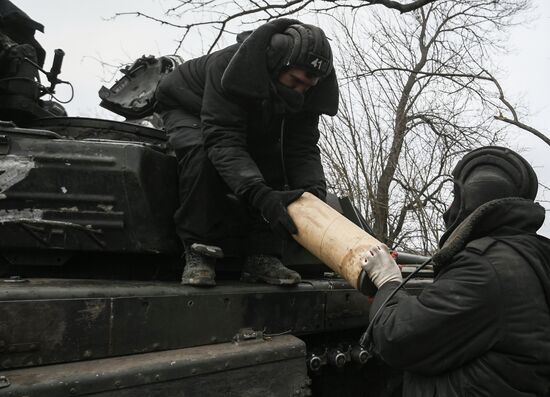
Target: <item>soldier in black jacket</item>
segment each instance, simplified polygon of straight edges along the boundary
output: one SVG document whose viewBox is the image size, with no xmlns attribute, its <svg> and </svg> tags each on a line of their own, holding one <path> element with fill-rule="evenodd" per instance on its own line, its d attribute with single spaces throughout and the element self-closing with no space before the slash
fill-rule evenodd
<svg viewBox="0 0 550 397">
<path fill-rule="evenodd" d="M 15 76 L 33 78 L 38 74 L 37 70 L 29 64 L 25 63 L 23 59 L 28 58 L 42 67 L 45 59 L 45 51 L 36 40 L 34 37 L 35 31 L 44 32 L 43 25 L 35 21 L 22 11 L 9 0 L 0 0 L 0 77 L 10 77 Z M 31 72 L 24 70 L 29 68 Z"/>
<path fill-rule="evenodd" d="M 454 200 L 444 217 L 447 229 L 440 243 L 441 248 L 433 257 L 435 280 L 416 297 L 400 289 L 384 308 L 381 304 L 402 280 L 399 271 L 384 247 L 374 252 L 365 267 L 379 288 L 371 308 L 371 319 L 374 323 L 370 337 L 371 349 L 391 366 L 405 370 L 403 396 L 496 396 L 501 397 L 550 396 L 550 240 L 535 233 L 544 222 L 545 209 L 534 201 L 538 185 L 534 171 L 524 159 L 509 149 L 498 147 L 486 147 L 468 153 L 454 170 Z M 372 317 L 382 306 L 379 316 Z"/>
<path fill-rule="evenodd" d="M 318 124 L 320 114 L 336 115 L 338 103 L 338 89 L 329 42 L 320 28 L 289 19 L 279 19 L 261 26 L 246 37 L 238 36 L 238 43 L 208 55 L 185 62 L 159 83 L 157 98 L 170 142 L 176 153 L 179 170 L 180 207 L 175 215 L 176 228 L 186 250 L 186 264 L 181 283 L 195 285 L 214 285 L 214 262 L 221 254 L 220 248 L 234 247 L 235 237 L 240 242 L 246 257 L 242 278 L 247 281 L 262 281 L 274 284 L 294 284 L 300 281 L 299 274 L 285 267 L 280 260 L 281 236 L 297 232 L 285 208 L 306 190 L 323 199 L 326 194 L 326 185 L 317 142 L 319 138 Z"/>
</svg>

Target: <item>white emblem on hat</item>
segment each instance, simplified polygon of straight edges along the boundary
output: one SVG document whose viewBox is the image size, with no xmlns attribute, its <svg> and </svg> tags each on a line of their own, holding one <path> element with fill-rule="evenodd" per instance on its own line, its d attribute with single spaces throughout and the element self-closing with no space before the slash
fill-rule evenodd
<svg viewBox="0 0 550 397">
<path fill-rule="evenodd" d="M 320 58 L 315 58 L 311 63 L 311 64 L 314 68 L 321 69 L 322 64 L 322 60 L 318 59 Z"/>
</svg>

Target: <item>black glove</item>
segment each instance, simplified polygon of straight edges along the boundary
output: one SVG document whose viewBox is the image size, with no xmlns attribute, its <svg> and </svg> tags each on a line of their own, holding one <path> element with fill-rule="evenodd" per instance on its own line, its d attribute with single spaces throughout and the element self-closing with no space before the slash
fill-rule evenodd
<svg viewBox="0 0 550 397">
<path fill-rule="evenodd" d="M 247 196 L 250 203 L 254 208 L 258 209 L 263 217 L 269 224 L 272 229 L 284 238 L 289 238 L 291 234 L 298 234 L 298 229 L 288 214 L 286 207 L 300 197 L 304 193 L 303 189 L 287 191 L 279 191 L 273 190 L 267 186 L 262 184 L 252 188 Z"/>
</svg>

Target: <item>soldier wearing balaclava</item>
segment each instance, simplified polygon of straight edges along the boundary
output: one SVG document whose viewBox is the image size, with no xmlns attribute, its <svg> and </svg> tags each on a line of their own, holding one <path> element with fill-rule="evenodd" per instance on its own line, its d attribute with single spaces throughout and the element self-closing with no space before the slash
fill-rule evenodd
<svg viewBox="0 0 550 397">
<path fill-rule="evenodd" d="M 273 284 L 295 284 L 300 282 L 300 275 L 284 266 L 280 259 L 282 239 L 298 231 L 286 211 L 287 206 L 307 191 L 324 200 L 326 193 L 326 183 L 320 159 L 318 122 L 321 114 L 336 115 L 338 103 L 338 89 L 329 42 L 321 28 L 289 19 L 279 19 L 263 25 L 252 32 L 239 35 L 236 44 L 185 63 L 172 72 L 158 85 L 157 98 L 167 134 L 178 160 L 180 206 L 175 215 L 176 229 L 185 249 L 185 267 L 181 283 L 200 286 L 214 285 L 214 265 L 217 257 L 237 255 L 245 257 L 242 280 L 252 282 L 261 281 Z"/>
<path fill-rule="evenodd" d="M 395 263 L 384 247 L 372 253 L 364 268 L 379 288 L 370 310 L 373 326 L 367 340 L 370 350 L 391 366 L 405 370 L 403 396 L 549 396 L 550 390 L 550 240 L 536 233 L 544 221 L 546 210 L 535 201 L 538 185 L 536 173 L 524 158 L 507 148 L 491 146 L 469 152 L 453 170 L 454 200 L 443 217 L 447 228 L 440 242 L 440 249 L 432 258 L 435 276 L 432 284 L 426 286 L 418 296 L 409 295 L 404 289 L 397 289 L 402 279 Z"/>
</svg>

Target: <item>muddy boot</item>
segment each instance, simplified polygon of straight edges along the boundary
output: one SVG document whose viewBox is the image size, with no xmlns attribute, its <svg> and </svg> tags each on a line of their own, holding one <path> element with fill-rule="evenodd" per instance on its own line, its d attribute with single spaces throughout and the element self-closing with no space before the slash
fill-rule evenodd
<svg viewBox="0 0 550 397">
<path fill-rule="evenodd" d="M 215 259 L 196 252 L 190 249 L 185 252 L 185 260 L 186 264 L 182 276 L 181 284 L 197 286 L 215 286 Z"/>
<path fill-rule="evenodd" d="M 224 257 L 223 249 L 217 246 L 198 243 L 194 243 L 190 246 L 191 250 L 195 252 L 203 255 L 209 257 L 220 259 Z"/>
<path fill-rule="evenodd" d="M 258 254 L 258 255 L 247 256 L 241 278 L 242 282 L 243 281 L 252 283 L 262 281 L 269 284 L 280 285 L 290 285 L 299 283 L 301 279 L 300 275 L 296 272 L 284 266 L 280 260 L 273 256 Z"/>
</svg>

